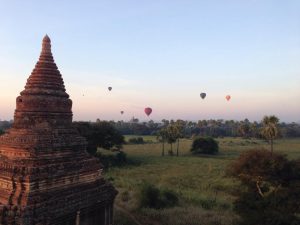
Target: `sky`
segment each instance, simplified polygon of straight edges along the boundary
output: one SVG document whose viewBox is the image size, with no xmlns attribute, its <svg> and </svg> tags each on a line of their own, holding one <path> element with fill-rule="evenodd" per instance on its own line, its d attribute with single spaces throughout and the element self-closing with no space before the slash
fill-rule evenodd
<svg viewBox="0 0 300 225">
<path fill-rule="evenodd" d="M 0 0 L 0 119 L 12 119 L 15 107 L 15 99 L 24 88 L 27 79 L 38 60 L 43 36 L 48 34 L 52 42 L 52 51 L 57 65 L 62 74 L 68 94 L 73 101 L 74 120 L 128 120 L 133 116 L 143 121 L 149 120 L 174 119 L 196 120 L 205 119 L 230 119 L 239 120 L 247 118 L 252 121 L 260 121 L 264 115 L 275 115 L 285 122 L 300 122 L 300 0 L 294 0 L 194 0 L 90 0 L 32 1 Z M 153 111 L 149 118 L 144 113 L 144 107 L 151 107 Z M 204 101 L 199 96 L 202 91 L 208 94 Z M 224 100 L 227 94 L 231 95 L 231 101 Z M 112 92 L 107 90 L 108 86 L 112 86 Z M 119 114 L 122 109 L 124 114 Z"/>
</svg>

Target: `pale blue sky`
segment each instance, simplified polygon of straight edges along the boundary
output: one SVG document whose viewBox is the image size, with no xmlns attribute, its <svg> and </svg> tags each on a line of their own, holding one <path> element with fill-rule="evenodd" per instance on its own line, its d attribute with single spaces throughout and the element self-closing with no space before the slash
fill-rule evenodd
<svg viewBox="0 0 300 225">
<path fill-rule="evenodd" d="M 67 90 L 74 102 L 73 111 L 75 120 L 116 119 L 128 119 L 134 115 L 142 120 L 147 120 L 142 108 L 149 106 L 153 108 L 152 119 L 156 120 L 178 118 L 195 120 L 215 118 L 260 120 L 265 114 L 274 114 L 284 121 L 300 121 L 300 1 L 296 0 L 213 0 L 209 1 L 169 0 L 69 1 L 0 1 L 0 119 L 12 119 L 15 106 L 15 99 L 23 87 L 39 56 L 42 38 L 46 33 L 51 37 L 55 60 L 63 76 Z M 203 91 L 207 93 L 207 97 L 203 102 L 198 95 Z M 231 94 L 233 99 L 229 102 L 225 101 L 226 94 Z M 107 91 L 108 85 L 113 87 L 112 93 Z M 120 110 L 125 110 L 124 116 L 120 116 Z"/>
</svg>

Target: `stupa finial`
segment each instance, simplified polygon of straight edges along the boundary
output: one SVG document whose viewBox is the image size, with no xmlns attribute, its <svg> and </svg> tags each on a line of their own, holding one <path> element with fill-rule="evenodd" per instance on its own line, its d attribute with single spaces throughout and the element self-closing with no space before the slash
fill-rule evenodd
<svg viewBox="0 0 300 225">
<path fill-rule="evenodd" d="M 46 34 L 43 39 L 42 42 L 42 52 L 47 53 L 51 53 L 51 41 L 48 35 Z"/>
<path fill-rule="evenodd" d="M 43 42 L 51 42 L 51 41 L 48 35 L 46 34 L 43 39 Z"/>
</svg>

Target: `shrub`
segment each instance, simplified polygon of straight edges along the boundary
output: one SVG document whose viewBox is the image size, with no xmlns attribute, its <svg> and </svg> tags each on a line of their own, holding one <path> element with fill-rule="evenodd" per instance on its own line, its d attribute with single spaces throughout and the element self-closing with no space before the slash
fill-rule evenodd
<svg viewBox="0 0 300 225">
<path fill-rule="evenodd" d="M 115 156 L 115 161 L 116 161 L 118 165 L 122 165 L 126 163 L 127 161 L 127 156 L 125 152 L 121 151 L 119 151 Z"/>
<path fill-rule="evenodd" d="M 162 190 L 161 193 L 161 204 L 163 208 L 169 207 L 173 207 L 177 205 L 178 203 L 178 198 L 175 192 L 171 190 L 165 189 L 167 190 Z"/>
<path fill-rule="evenodd" d="M 202 153 L 203 154 L 215 154 L 217 153 L 219 149 L 218 142 L 216 141 L 211 137 L 199 137 L 195 139 L 194 138 L 194 142 L 193 140 L 191 151 L 196 154 Z"/>
<path fill-rule="evenodd" d="M 160 190 L 153 185 L 151 184 L 146 183 L 144 184 L 143 184 L 141 189 L 139 199 L 139 203 L 140 207 L 145 208 L 159 208 L 160 202 L 159 203 Z"/>
<path fill-rule="evenodd" d="M 215 199 L 205 198 L 207 199 L 201 199 L 200 202 L 201 207 L 204 209 L 210 210 L 214 208 L 217 204 Z"/>
<path fill-rule="evenodd" d="M 237 197 L 236 201 L 234 203 L 234 209 L 240 216 L 242 220 L 242 225 L 251 225 L 255 224 L 264 225 L 281 225 L 300 224 L 300 220 L 297 216 L 300 212 L 300 160 L 290 161 L 283 155 L 275 153 L 271 154 L 268 150 L 252 150 L 244 153 L 229 167 L 228 172 L 229 174 L 238 179 L 244 184 L 245 188 L 236 193 Z"/>
<path fill-rule="evenodd" d="M 127 141 L 131 144 L 144 144 L 145 143 L 143 138 L 141 137 L 133 137 L 135 138 L 131 138 Z"/>
<path fill-rule="evenodd" d="M 121 193 L 121 200 L 124 202 L 128 202 L 130 199 L 130 195 L 128 191 L 125 191 Z"/>
<path fill-rule="evenodd" d="M 127 156 L 125 152 L 121 151 L 117 152 L 109 152 L 109 154 L 102 154 L 101 152 L 97 152 L 96 156 L 100 159 L 100 161 L 104 167 L 104 168 L 113 167 L 117 167 L 126 165 L 128 160 L 127 161 Z"/>
<path fill-rule="evenodd" d="M 141 188 L 140 193 L 138 200 L 139 202 L 139 206 L 142 208 L 153 208 L 158 209 L 177 206 L 178 202 L 178 198 L 175 192 L 174 192 L 170 190 L 162 190 L 156 187 L 152 184 L 146 183 L 144 183 Z"/>
</svg>

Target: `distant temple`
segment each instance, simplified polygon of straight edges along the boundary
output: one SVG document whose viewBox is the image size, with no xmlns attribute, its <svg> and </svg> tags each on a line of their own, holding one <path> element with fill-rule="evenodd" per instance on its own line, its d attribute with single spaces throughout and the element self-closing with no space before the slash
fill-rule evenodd
<svg viewBox="0 0 300 225">
<path fill-rule="evenodd" d="M 25 88 L 16 99 L 16 108 L 12 128 L 0 137 L 0 225 L 112 225 L 113 203 L 117 192 L 112 185 L 103 179 L 101 165 L 97 159 L 89 155 L 86 151 L 86 141 L 72 126 L 72 102 L 65 90 L 63 79 L 54 61 L 51 51 L 51 42 L 47 34 L 43 40 L 41 53 L 38 61 L 27 81 Z"/>
</svg>

